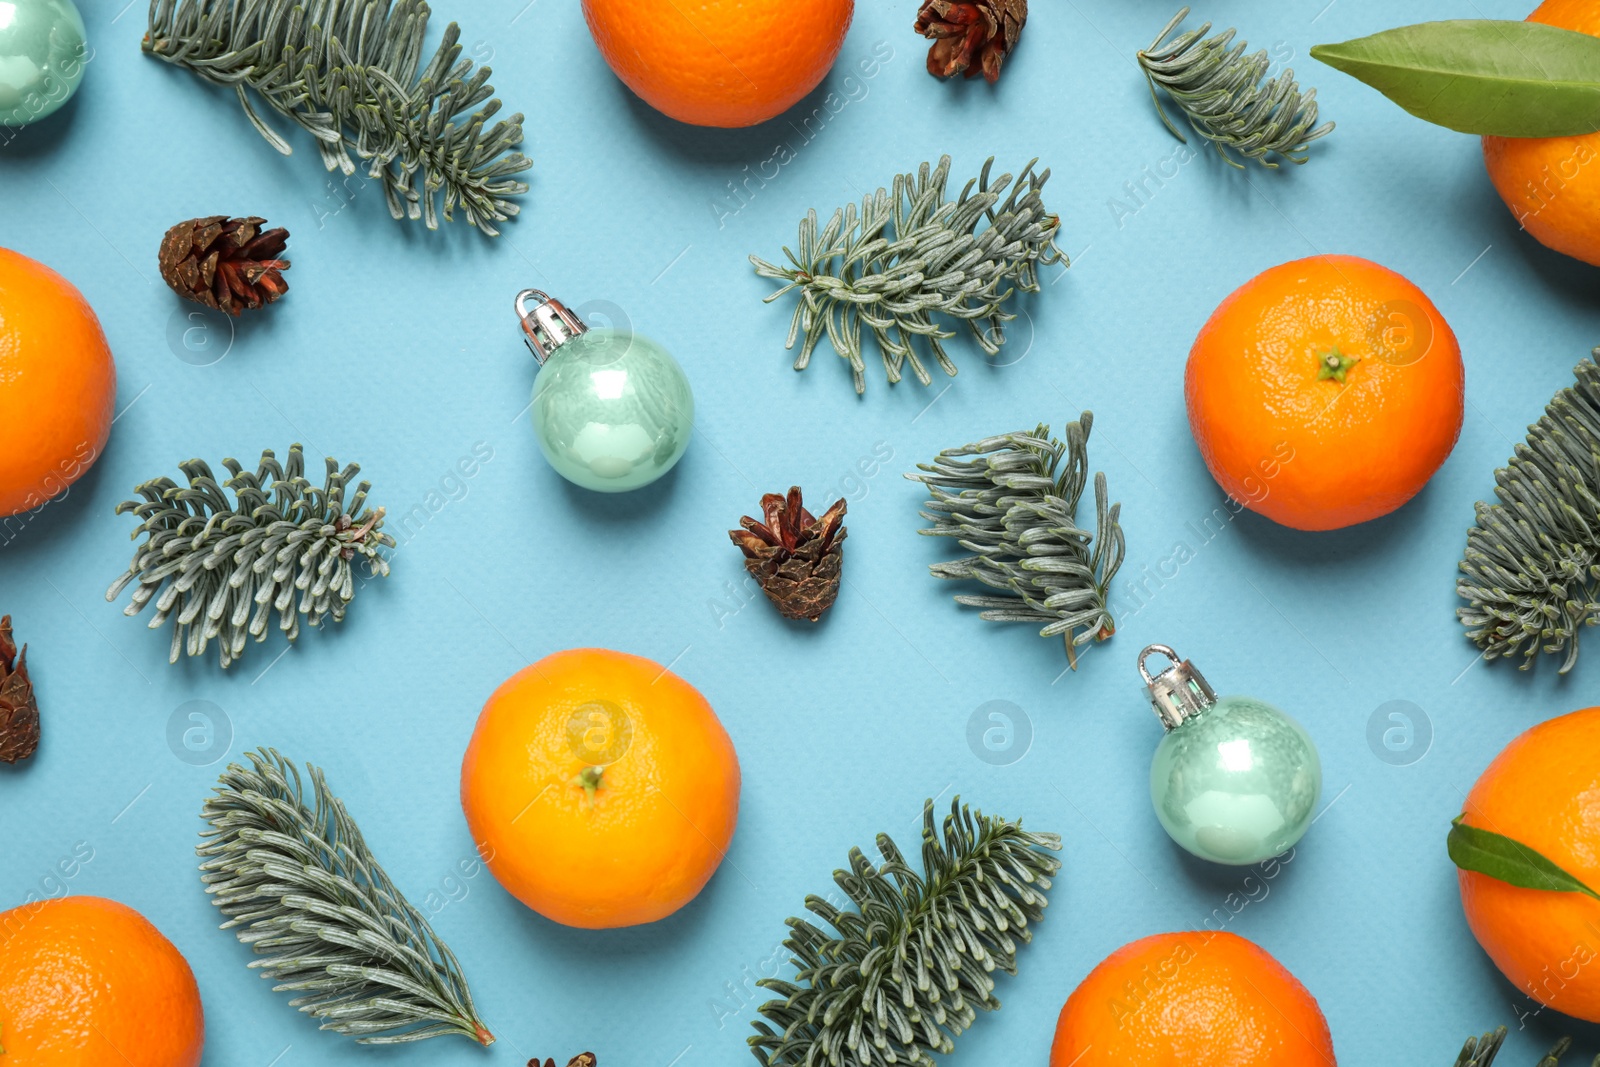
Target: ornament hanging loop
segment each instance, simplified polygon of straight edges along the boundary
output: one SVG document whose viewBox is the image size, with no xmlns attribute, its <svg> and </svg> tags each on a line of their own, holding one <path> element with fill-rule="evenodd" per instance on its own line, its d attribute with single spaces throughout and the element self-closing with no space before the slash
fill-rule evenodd
<svg viewBox="0 0 1600 1067">
<path fill-rule="evenodd" d="M 1138 669 L 1153 707 L 1165 728 L 1170 731 L 1181 725 L 1187 720 L 1217 703 L 1216 693 L 1190 661 L 1181 659 L 1171 647 L 1163 645 L 1149 645 L 1138 656 Z M 1146 667 L 1146 659 L 1153 654 L 1159 654 L 1170 661 L 1169 667 L 1153 677 Z"/>
<path fill-rule="evenodd" d="M 525 342 L 536 360 L 541 366 L 557 348 L 588 331 L 588 327 L 560 301 L 539 290 L 530 288 L 519 292 L 515 299 L 515 307 L 524 335 Z M 536 302 L 530 307 L 530 300 Z"/>
</svg>

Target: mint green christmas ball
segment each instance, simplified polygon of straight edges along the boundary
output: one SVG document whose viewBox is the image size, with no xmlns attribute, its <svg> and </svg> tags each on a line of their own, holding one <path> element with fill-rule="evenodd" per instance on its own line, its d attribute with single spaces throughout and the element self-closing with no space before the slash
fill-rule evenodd
<svg viewBox="0 0 1600 1067">
<path fill-rule="evenodd" d="M 643 487 L 666 474 L 683 455 L 694 429 L 694 400 L 683 369 L 663 347 L 638 333 L 600 326 L 559 345 L 539 371 L 533 391 L 532 418 L 541 451 L 559 474 L 581 487 L 602 492 L 619 492 Z"/>
<path fill-rule="evenodd" d="M 1150 776 L 1151 796 L 1160 822 L 1175 842 L 1202 859 L 1229 865 L 1251 865 L 1281 854 L 1300 840 L 1312 822 L 1322 783 L 1320 760 L 1312 739 L 1298 722 L 1270 705 L 1250 697 L 1231 696 L 1193 715 L 1167 733 L 1155 753 Z"/>
<path fill-rule="evenodd" d="M 25 126 L 55 113 L 74 93 L 81 82 L 88 56 L 84 23 L 72 0 L 0 0 L 0 126 Z"/>
</svg>

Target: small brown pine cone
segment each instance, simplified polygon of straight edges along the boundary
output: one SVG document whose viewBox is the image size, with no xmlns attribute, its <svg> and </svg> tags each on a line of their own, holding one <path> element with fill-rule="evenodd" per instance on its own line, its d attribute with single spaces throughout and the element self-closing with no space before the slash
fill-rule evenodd
<svg viewBox="0 0 1600 1067">
<path fill-rule="evenodd" d="M 838 597 L 842 563 L 842 543 L 848 533 L 842 524 L 847 502 L 840 498 L 819 520 L 803 507 L 801 489 L 792 486 L 787 496 L 767 494 L 760 500 L 765 523 L 748 516 L 741 518 L 741 529 L 729 531 L 731 540 L 744 552 L 746 568 L 784 617 L 816 622 Z"/>
<path fill-rule="evenodd" d="M 915 24 L 916 32 L 933 40 L 927 62 L 929 72 L 943 79 L 960 73 L 970 78 L 980 73 L 991 83 L 997 81 L 1005 57 L 1015 49 L 1027 19 L 1027 0 L 924 0 Z"/>
<path fill-rule="evenodd" d="M 596 1067 L 597 1060 L 593 1052 L 584 1052 L 570 1060 L 567 1067 Z M 542 1067 L 537 1056 L 528 1062 L 527 1067 Z M 554 1058 L 546 1058 L 543 1067 L 556 1067 Z"/>
<path fill-rule="evenodd" d="M 237 218 L 213 216 L 180 223 L 167 231 L 160 248 L 159 263 L 162 277 L 179 296 L 237 316 L 244 308 L 256 309 L 279 299 L 289 288 L 281 273 L 290 267 L 290 261 L 278 258 L 285 249 L 289 235 L 286 229 L 261 230 L 265 220 L 259 217 Z"/>
<path fill-rule="evenodd" d="M 39 713 L 25 661 L 26 645 L 19 652 L 12 637 L 11 616 L 0 617 L 0 762 L 13 763 L 32 757 L 38 746 L 40 737 L 40 722 Z"/>
</svg>

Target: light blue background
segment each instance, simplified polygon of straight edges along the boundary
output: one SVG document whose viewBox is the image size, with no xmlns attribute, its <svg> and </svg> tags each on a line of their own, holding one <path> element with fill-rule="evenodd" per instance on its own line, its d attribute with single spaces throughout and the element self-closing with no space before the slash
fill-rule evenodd
<svg viewBox="0 0 1600 1067">
<path fill-rule="evenodd" d="M 879 830 L 913 848 L 923 798 L 952 795 L 1065 837 L 1064 869 L 1036 939 L 950 1062 L 1043 1064 L 1060 1004 L 1094 963 L 1131 938 L 1200 925 L 1235 892 L 1259 897 L 1224 924 L 1271 950 L 1318 996 L 1344 1063 L 1450 1063 L 1463 1037 L 1534 1010 L 1479 951 L 1462 918 L 1443 835 L 1477 774 L 1510 738 L 1533 723 L 1593 702 L 1600 647 L 1568 678 L 1477 662 L 1454 617 L 1454 578 L 1474 502 L 1598 334 L 1593 273 L 1521 235 L 1484 177 L 1477 140 L 1423 124 L 1306 55 L 1308 47 L 1426 18 L 1524 16 L 1530 0 L 1220 2 L 1203 12 L 1290 61 L 1340 126 L 1303 169 L 1237 172 L 1201 153 L 1139 204 L 1123 188 L 1175 156 L 1132 60 L 1172 12 L 1148 0 L 1041 0 L 1000 86 L 937 83 L 925 73 L 912 0 L 862 4 L 833 77 L 788 118 L 748 131 L 696 130 L 665 120 L 634 99 L 600 61 L 573 0 L 440 1 L 434 35 L 454 16 L 510 109 L 526 111 L 532 190 L 503 239 L 389 221 L 379 190 L 354 181 L 345 205 L 302 134 L 282 159 L 253 132 L 230 95 L 140 54 L 143 4 L 90 0 L 83 10 L 95 52 L 79 96 L 62 114 L 0 146 L 0 243 L 53 265 L 97 308 L 118 360 L 119 417 L 107 453 L 85 479 L 0 547 L 0 603 L 27 642 L 47 737 L 32 764 L 0 771 L 0 907 L 22 901 L 82 841 L 95 856 L 64 889 L 125 900 L 153 919 L 193 963 L 206 1001 L 209 1065 L 510 1064 L 593 1049 L 605 1067 L 744 1063 L 755 994 L 731 992 L 773 960 L 787 917 Z M 479 872 L 434 916 L 500 1041 L 487 1053 L 453 1038 L 399 1050 L 361 1049 L 289 1010 L 218 922 L 193 870 L 198 807 L 222 765 L 191 767 L 168 750 L 167 721 L 188 700 L 214 701 L 232 722 L 231 757 L 260 744 L 323 766 L 397 883 L 417 902 L 446 891 L 473 850 L 458 805 L 458 761 L 482 701 L 505 676 L 552 650 L 608 646 L 667 662 L 708 696 L 737 744 L 745 777 L 740 824 L 727 863 L 689 908 L 648 928 L 600 933 L 564 929 L 535 916 Z M 1456 328 L 1468 370 L 1466 419 L 1458 448 L 1422 495 L 1392 517 L 1334 534 L 1300 535 L 1245 514 L 1203 546 L 1191 529 L 1223 501 L 1194 449 L 1182 408 L 1181 369 L 1195 332 L 1222 297 L 1261 269 L 1320 251 L 1370 256 L 1415 280 Z M 829 210 L 948 150 L 962 180 L 993 153 L 1007 170 L 1041 156 L 1074 268 L 1032 300 L 997 365 L 958 344 L 959 378 L 889 388 L 873 363 L 864 400 L 825 345 L 803 376 L 782 348 L 791 305 L 765 306 L 746 254 L 777 259 L 807 207 Z M 425 502 L 478 442 L 494 457 L 398 549 L 391 579 L 364 589 L 339 629 L 256 647 L 227 675 L 210 659 L 167 666 L 167 642 L 102 597 L 130 557 L 132 518 L 112 515 L 132 487 L 190 457 L 254 459 L 295 442 L 361 467 L 392 514 Z M 921 490 L 899 476 L 945 447 L 1046 421 L 1057 427 L 1087 407 L 1097 415 L 1090 457 L 1122 503 L 1129 550 L 1117 597 L 1187 542 L 1196 556 L 1066 677 L 1059 644 L 979 620 L 926 571 L 951 546 L 916 536 Z M 1191 863 L 1164 836 L 1150 810 L 1145 774 L 1160 731 L 1137 686 L 1135 654 L 1153 641 L 1175 644 L 1222 690 L 1251 692 L 1298 715 L 1319 742 L 1331 805 L 1263 897 L 1237 871 Z M 677 472 L 654 488 L 617 498 L 563 484 L 542 461 L 522 412 L 535 374 L 509 309 L 514 292 L 531 284 L 579 304 L 607 300 L 680 357 L 697 390 L 698 434 Z M 278 307 L 240 322 L 225 359 L 205 367 L 175 357 L 167 332 L 187 311 L 159 280 L 155 249 L 169 224 L 209 213 L 260 214 L 291 229 L 292 291 Z M 825 623 L 809 628 L 729 595 L 744 573 L 724 531 L 791 483 L 818 509 L 848 491 L 847 587 Z M 969 715 L 989 700 L 1013 701 L 1031 719 L 1032 750 L 1009 767 L 979 761 L 965 740 Z M 1433 723 L 1432 749 L 1411 767 L 1382 763 L 1367 744 L 1368 717 L 1390 700 L 1414 701 Z M 1530 1063 L 1559 1032 L 1578 1032 L 1585 1063 L 1600 1034 L 1545 1012 L 1512 1037 L 1506 1064 Z M 724 195 L 783 141 L 798 156 L 734 215 Z M 847 102 L 807 144 L 792 127 L 831 91 Z M 893 57 L 865 81 L 856 67 L 881 41 Z"/>
</svg>

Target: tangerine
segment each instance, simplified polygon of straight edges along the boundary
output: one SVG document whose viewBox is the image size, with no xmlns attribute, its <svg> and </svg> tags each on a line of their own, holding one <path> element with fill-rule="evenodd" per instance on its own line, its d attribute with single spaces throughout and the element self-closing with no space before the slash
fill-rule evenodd
<svg viewBox="0 0 1600 1067">
<path fill-rule="evenodd" d="M 194 975 L 180 952 L 141 914 L 118 902 L 92 896 L 69 896 L 28 903 L 0 914 L 0 1061 L 7 1067 L 195 1067 L 200 1063 L 204 1038 L 203 1009 Z"/>
<path fill-rule="evenodd" d="M 690 684 L 650 659 L 607 650 L 581 649 L 555 653 L 511 676 L 486 702 L 464 757 L 461 782 L 462 804 L 474 840 L 496 880 L 523 903 L 556 922 L 583 928 L 610 928 L 651 922 L 676 912 L 701 891 L 727 851 L 737 819 L 741 775 L 733 743 L 708 703 Z"/>
<path fill-rule="evenodd" d="M 1389 514 L 1414 496 L 1446 459 L 1460 434 L 1464 407 L 1464 370 L 1456 337 L 1428 296 L 1401 275 L 1361 257 L 1327 254 L 1291 262 L 1264 271 L 1225 299 L 1201 330 L 1189 355 L 1185 381 L 1189 424 L 1207 466 L 1221 487 L 1237 502 L 1285 526 L 1303 530 L 1337 529 Z"/>
<path fill-rule="evenodd" d="M 1600 265 L 1600 132 L 1579 135 L 1542 138 L 1482 137 L 1482 148 L 1487 171 L 1495 188 L 1522 228 L 1547 247 L 1593 265 Z M 1600 7 L 1591 0 L 1545 0 L 1525 21 L 1541 23 L 1600 37 Z"/>
<path fill-rule="evenodd" d="M 112 356 L 97 317 L 81 293 L 57 272 L 17 252 L 0 248 L 0 518 L 30 511 L 62 493 L 94 463 L 108 439 L 115 406 L 115 371 Z"/>
<path fill-rule="evenodd" d="M 808 0 L 802 10 L 788 0 L 684 0 L 664 5 L 655 0 L 583 0 L 583 13 L 602 56 L 619 78 L 637 95 L 667 116 L 696 126 L 747 127 L 774 118 L 794 105 L 819 84 L 835 61 L 852 20 L 854 0 Z"/>
<path fill-rule="evenodd" d="M 1463 823 L 1509 837 L 1548 859 L 1591 888 L 1600 889 L 1600 707 L 1590 707 L 1541 723 L 1518 736 L 1490 763 L 1467 796 L 1463 810 Z M 1579 892 L 1560 892 L 1516 887 L 1478 871 L 1457 871 L 1463 909 L 1471 931 L 1502 973 L 1519 989 L 1548 1007 L 1590 1022 L 1600 1022 L 1600 901 Z"/>
<path fill-rule="evenodd" d="M 1153 935 L 1123 946 L 1095 967 L 1069 997 L 1059 1017 L 1050 1055 L 1050 1067 L 1331 1067 L 1336 1062 L 1329 1028 L 1315 999 L 1283 965 L 1251 941 L 1229 932 L 1196 931 Z"/>
</svg>

